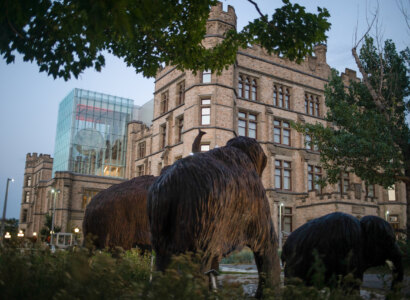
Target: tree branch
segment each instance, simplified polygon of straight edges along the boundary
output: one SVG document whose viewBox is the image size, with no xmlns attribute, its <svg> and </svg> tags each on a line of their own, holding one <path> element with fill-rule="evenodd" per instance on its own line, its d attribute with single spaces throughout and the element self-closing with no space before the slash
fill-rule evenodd
<svg viewBox="0 0 410 300">
<path fill-rule="evenodd" d="M 14 27 L 11 22 L 9 17 L 8 4 L 6 0 L 6 16 L 8 24 L 14 33 L 21 38 L 24 39 L 25 37 L 18 32 Z"/>
<path fill-rule="evenodd" d="M 384 99 L 380 89 L 379 93 L 377 93 L 371 84 L 367 73 L 366 73 L 357 53 L 357 48 L 359 45 L 368 34 L 373 26 L 373 25 L 377 18 L 378 10 L 377 10 L 373 17 L 372 21 L 368 26 L 367 30 L 362 36 L 356 43 L 352 49 L 352 54 L 355 60 L 357 66 L 359 70 L 363 77 L 363 82 L 369 91 L 373 99 L 376 106 L 384 115 L 390 121 L 390 117 L 386 111 L 386 108 L 384 104 Z M 383 82 L 383 78 L 381 78 L 381 83 Z M 357 35 L 357 29 L 356 31 L 356 37 Z M 380 74 L 384 74 L 382 69 L 382 73 Z"/>
<path fill-rule="evenodd" d="M 396 179 L 399 181 L 401 181 L 405 183 L 410 183 L 410 177 L 406 176 L 395 176 L 395 180 Z"/>
<path fill-rule="evenodd" d="M 252 3 L 255 7 L 262 19 L 266 22 L 269 21 L 266 18 L 266 16 L 262 14 L 261 10 L 259 8 L 258 4 L 252 0 L 248 0 L 248 2 Z"/>
</svg>

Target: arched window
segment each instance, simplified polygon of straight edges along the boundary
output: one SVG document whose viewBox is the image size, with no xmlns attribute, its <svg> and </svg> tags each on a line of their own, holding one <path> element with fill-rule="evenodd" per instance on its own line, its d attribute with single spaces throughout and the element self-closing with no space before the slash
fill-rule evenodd
<svg viewBox="0 0 410 300">
<path fill-rule="evenodd" d="M 308 108 L 308 101 L 309 103 L 308 99 L 308 95 L 306 94 L 305 94 L 305 113 L 308 114 L 309 113 Z"/>
<path fill-rule="evenodd" d="M 243 89 L 243 77 L 241 76 L 239 76 L 238 87 L 238 95 L 239 97 L 243 97 L 244 94 Z"/>
<path fill-rule="evenodd" d="M 283 107 L 283 87 L 280 87 L 279 90 L 279 106 L 282 107 Z"/>
<path fill-rule="evenodd" d="M 252 83 L 252 93 L 251 100 L 256 101 L 257 97 L 257 85 L 256 80 L 253 80 Z"/>
<path fill-rule="evenodd" d="M 277 87 L 278 86 L 274 85 L 273 98 L 273 102 L 275 106 L 278 106 L 278 96 L 277 91 L 278 93 L 277 88 Z"/>
<path fill-rule="evenodd" d="M 310 115 L 319 117 L 320 115 L 320 100 L 319 96 L 306 93 L 305 94 L 305 113 Z"/>
<path fill-rule="evenodd" d="M 249 78 L 246 78 L 245 83 L 245 93 L 244 98 L 249 99 L 250 87 L 250 83 Z"/>
<path fill-rule="evenodd" d="M 279 108 L 289 109 L 290 107 L 290 89 L 285 86 L 275 84 L 274 87 L 274 106 L 281 107 Z"/>
<path fill-rule="evenodd" d="M 290 104 L 289 106 L 290 100 L 290 94 L 289 89 L 286 89 L 285 98 L 285 108 L 288 109 L 290 108 Z"/>
</svg>

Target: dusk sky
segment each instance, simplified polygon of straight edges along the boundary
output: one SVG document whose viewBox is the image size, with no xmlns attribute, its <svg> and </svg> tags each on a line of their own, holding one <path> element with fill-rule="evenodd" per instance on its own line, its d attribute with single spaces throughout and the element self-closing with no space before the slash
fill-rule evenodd
<svg viewBox="0 0 410 300">
<path fill-rule="evenodd" d="M 15 178 L 15 183 L 10 182 L 6 218 L 19 218 L 26 153 L 34 152 L 54 155 L 54 145 L 59 102 L 74 88 L 81 88 L 133 99 L 135 105 L 141 105 L 153 98 L 154 86 L 154 80 L 145 78 L 141 75 L 135 73 L 134 69 L 126 67 L 124 62 L 112 56 L 106 56 L 106 65 L 101 72 L 97 72 L 92 69 L 87 70 L 77 79 L 66 81 L 62 79 L 54 79 L 39 71 L 38 66 L 34 63 L 23 62 L 22 57 L 17 55 L 15 63 L 7 65 L 4 59 L 0 57 L 0 138 L 2 146 L 0 152 L 0 211 L 3 212 L 4 201 L 7 178 Z M 332 27 L 328 33 L 327 50 L 327 61 L 330 66 L 344 72 L 345 67 L 357 70 L 351 54 L 351 49 L 354 43 L 354 35 L 357 27 L 358 35 L 362 35 L 367 29 L 367 20 L 371 20 L 371 14 L 379 2 L 379 20 L 378 25 L 383 40 L 392 39 L 395 43 L 398 50 L 402 50 L 410 45 L 410 31 L 400 10 L 398 4 L 400 0 L 355 0 L 335 1 L 323 0 L 317 1 L 299 0 L 299 4 L 306 6 L 309 12 L 316 12 L 316 6 L 326 7 L 331 15 L 330 20 Z M 225 7 L 229 4 L 234 6 L 238 19 L 238 29 L 242 28 L 249 21 L 259 16 L 252 4 L 245 0 L 222 1 Z M 276 7 L 281 6 L 281 2 L 277 0 L 259 0 L 259 5 L 262 12 L 271 15 Z M 408 13 L 410 16 L 410 0 L 402 0 Z"/>
</svg>

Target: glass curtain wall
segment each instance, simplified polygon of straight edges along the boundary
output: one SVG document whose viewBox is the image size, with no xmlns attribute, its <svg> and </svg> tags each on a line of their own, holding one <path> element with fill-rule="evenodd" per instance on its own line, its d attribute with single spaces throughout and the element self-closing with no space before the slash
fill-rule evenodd
<svg viewBox="0 0 410 300">
<path fill-rule="evenodd" d="M 53 170 L 53 176 L 56 171 L 71 171 L 77 173 L 101 176 L 120 177 L 124 177 L 125 168 L 126 142 L 126 127 L 128 122 L 132 120 L 133 100 L 80 89 L 74 89 L 60 104 L 58 117 L 55 147 Z"/>
</svg>

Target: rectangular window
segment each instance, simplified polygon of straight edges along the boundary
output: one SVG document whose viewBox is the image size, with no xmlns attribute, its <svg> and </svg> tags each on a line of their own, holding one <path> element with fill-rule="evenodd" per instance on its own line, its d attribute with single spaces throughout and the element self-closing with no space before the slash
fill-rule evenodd
<svg viewBox="0 0 410 300">
<path fill-rule="evenodd" d="M 338 192 L 345 194 L 347 194 L 347 192 L 349 188 L 350 182 L 349 177 L 349 173 L 345 172 L 342 172 L 340 176 L 339 182 L 338 185 Z"/>
<path fill-rule="evenodd" d="M 291 143 L 290 136 L 290 123 L 285 121 L 278 120 L 274 120 L 274 143 L 286 145 L 290 146 L 290 141 Z"/>
<path fill-rule="evenodd" d="M 308 93 L 305 93 L 305 113 L 309 115 L 316 116 L 320 116 L 319 105 L 320 107 L 320 101 L 319 96 Z"/>
<path fill-rule="evenodd" d="M 168 99 L 169 95 L 167 90 L 166 92 L 162 93 L 161 96 L 160 109 L 160 113 L 162 114 L 168 111 Z"/>
<path fill-rule="evenodd" d="M 257 135 L 257 127 L 256 114 L 254 114 L 246 112 L 239 112 L 238 115 L 238 132 L 240 136 L 245 136 L 249 137 L 254 138 L 256 139 Z"/>
<path fill-rule="evenodd" d="M 137 168 L 137 176 L 141 176 L 145 175 L 145 166 L 143 163 L 141 166 L 140 164 Z"/>
<path fill-rule="evenodd" d="M 29 203 L 30 201 L 30 191 L 26 191 L 28 192 L 25 192 L 25 203 Z"/>
<path fill-rule="evenodd" d="M 275 187 L 276 189 L 287 190 L 291 190 L 291 162 L 287 161 L 277 160 L 275 160 Z"/>
<path fill-rule="evenodd" d="M 308 150 L 314 151 L 318 151 L 318 147 L 312 140 L 311 136 L 308 134 L 306 134 L 305 137 L 305 148 Z"/>
<path fill-rule="evenodd" d="M 391 201 L 396 201 L 396 196 L 395 185 L 391 185 L 393 186 L 388 187 L 388 200 Z"/>
<path fill-rule="evenodd" d="M 288 233 L 292 232 L 292 208 L 290 207 L 284 207 L 283 216 L 283 223 L 282 221 L 283 226 L 282 231 Z"/>
<path fill-rule="evenodd" d="M 182 116 L 177 119 L 177 141 L 175 142 L 181 142 L 182 140 L 182 135 L 184 124 L 184 120 L 183 116 Z"/>
<path fill-rule="evenodd" d="M 84 189 L 83 194 L 82 205 L 82 209 L 85 209 L 88 204 L 91 200 L 99 191 L 97 190 L 90 190 Z"/>
<path fill-rule="evenodd" d="M 375 196 L 375 186 L 371 184 L 367 184 L 369 185 L 366 185 L 366 196 L 372 198 L 376 197 Z"/>
<path fill-rule="evenodd" d="M 26 186 L 30 187 L 32 182 L 32 177 L 31 176 L 27 176 L 26 185 Z"/>
<path fill-rule="evenodd" d="M 245 75 L 241 74 L 238 79 L 238 97 L 255 101 L 258 99 L 258 88 L 257 79 L 250 76 Z"/>
<path fill-rule="evenodd" d="M 314 166 L 312 165 L 308 165 L 308 191 L 312 191 L 316 190 L 319 193 L 321 193 L 321 187 L 319 183 L 317 181 L 321 179 L 322 177 L 322 171 L 321 167 Z"/>
<path fill-rule="evenodd" d="M 202 83 L 211 83 L 211 77 L 212 73 L 211 70 L 204 70 L 202 73 Z"/>
<path fill-rule="evenodd" d="M 27 221 L 28 210 L 26 209 L 24 209 L 22 213 L 22 223 L 26 223 Z"/>
<path fill-rule="evenodd" d="M 180 105 L 184 104 L 185 96 L 185 81 L 181 81 L 177 86 L 177 106 Z"/>
<path fill-rule="evenodd" d="M 201 125 L 210 125 L 210 121 L 211 105 L 211 99 L 201 99 Z"/>
<path fill-rule="evenodd" d="M 138 157 L 139 159 L 145 157 L 146 155 L 146 143 L 145 141 L 138 144 Z"/>
<path fill-rule="evenodd" d="M 278 84 L 274 84 L 273 95 L 273 105 L 282 108 L 289 109 L 290 107 L 290 89 L 287 87 Z"/>
<path fill-rule="evenodd" d="M 399 228 L 399 216 L 397 215 L 389 215 L 388 220 L 389 224 L 390 223 L 394 230 L 400 229 Z"/>
<path fill-rule="evenodd" d="M 202 152 L 206 152 L 210 150 L 210 144 L 208 143 L 203 143 L 202 145 L 201 143 L 200 150 Z"/>
<path fill-rule="evenodd" d="M 160 126 L 160 149 L 164 149 L 166 145 L 166 124 L 164 124 Z"/>
</svg>

